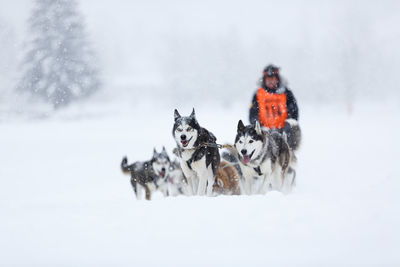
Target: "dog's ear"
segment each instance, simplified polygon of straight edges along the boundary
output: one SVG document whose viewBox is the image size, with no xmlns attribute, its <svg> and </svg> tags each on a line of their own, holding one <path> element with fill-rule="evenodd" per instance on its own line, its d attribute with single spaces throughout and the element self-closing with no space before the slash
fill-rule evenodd
<svg viewBox="0 0 400 267">
<path fill-rule="evenodd" d="M 156 148 L 153 148 L 153 156 L 157 154 Z"/>
<path fill-rule="evenodd" d="M 175 121 L 180 118 L 181 118 L 181 116 L 178 111 L 179 110 L 175 109 L 174 114 L 174 119 Z"/>
<path fill-rule="evenodd" d="M 161 153 L 165 155 L 166 156 L 168 156 L 168 154 L 165 148 L 165 146 L 163 146 L 162 151 Z"/>
<path fill-rule="evenodd" d="M 245 127 L 242 121 L 243 120 L 239 120 L 237 128 L 237 132 L 241 132 L 244 131 Z"/>
<path fill-rule="evenodd" d="M 177 147 L 175 147 L 172 152 L 173 152 L 174 155 L 178 157 L 179 157 L 179 151 Z"/>
<path fill-rule="evenodd" d="M 190 117 L 195 118 L 195 110 L 193 107 L 192 114 L 191 112 Z"/>
<path fill-rule="evenodd" d="M 256 133 L 259 135 L 262 135 L 262 131 L 261 128 L 259 121 L 256 121 L 255 126 Z"/>
</svg>

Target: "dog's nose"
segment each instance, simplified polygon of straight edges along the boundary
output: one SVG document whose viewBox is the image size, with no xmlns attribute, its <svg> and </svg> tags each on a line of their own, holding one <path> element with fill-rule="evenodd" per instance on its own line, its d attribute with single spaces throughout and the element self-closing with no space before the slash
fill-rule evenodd
<svg viewBox="0 0 400 267">
<path fill-rule="evenodd" d="M 246 155 L 247 154 L 247 150 L 246 149 L 242 149 L 241 151 L 242 155 Z"/>
<path fill-rule="evenodd" d="M 181 135 L 181 140 L 185 140 L 186 139 L 186 135 L 182 134 L 184 135 Z"/>
<path fill-rule="evenodd" d="M 165 172 L 166 169 L 164 167 L 161 169 L 163 173 L 164 172 Z"/>
</svg>

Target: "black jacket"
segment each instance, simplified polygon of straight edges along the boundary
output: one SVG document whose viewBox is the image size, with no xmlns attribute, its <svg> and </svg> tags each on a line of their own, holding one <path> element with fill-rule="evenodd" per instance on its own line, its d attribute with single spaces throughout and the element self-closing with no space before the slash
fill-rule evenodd
<svg viewBox="0 0 400 267">
<path fill-rule="evenodd" d="M 282 87 L 278 88 L 275 90 L 271 90 L 265 87 L 263 87 L 267 92 L 272 93 L 286 94 L 287 99 L 287 103 L 288 119 L 293 119 L 298 120 L 299 115 L 298 113 L 298 109 L 297 102 L 292 92 L 286 87 Z M 257 98 L 257 94 L 258 90 L 257 90 L 253 97 L 253 98 L 249 113 L 249 119 L 251 124 L 254 124 L 258 119 L 259 121 L 259 108 Z"/>
</svg>

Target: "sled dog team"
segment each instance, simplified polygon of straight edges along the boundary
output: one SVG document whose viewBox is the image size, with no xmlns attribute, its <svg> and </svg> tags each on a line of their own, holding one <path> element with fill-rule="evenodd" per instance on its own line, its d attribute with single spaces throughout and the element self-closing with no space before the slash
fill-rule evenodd
<svg viewBox="0 0 400 267">
<path fill-rule="evenodd" d="M 288 142 L 287 133 L 261 127 L 257 120 L 255 124 L 246 126 L 239 119 L 234 146 L 227 145 L 221 146 L 216 143 L 217 139 L 211 132 L 199 125 L 194 111 L 188 116 L 181 116 L 176 109 L 174 115 L 173 136 L 177 144 L 175 151 L 180 160 L 171 161 L 164 147 L 160 154 L 154 149 L 153 156 L 149 161 L 137 162 L 129 165 L 126 156 L 121 163 L 122 171 L 131 175 L 131 183 L 137 198 L 141 199 L 142 191 L 145 191 L 146 199 L 150 200 L 153 193 L 158 190 L 166 196 L 188 195 L 201 195 L 214 196 L 222 194 L 226 195 L 253 194 L 264 194 L 271 190 L 277 190 L 288 194 L 295 183 L 295 168 L 296 160 L 295 153 L 300 143 L 301 133 L 297 121 L 290 119 L 286 122 L 290 125 L 291 142 Z M 220 147 L 226 147 L 222 154 L 222 160 L 220 154 Z"/>
<path fill-rule="evenodd" d="M 301 139 L 301 132 L 298 123 L 298 106 L 292 91 L 288 89 L 285 80 L 281 77 L 279 67 L 269 64 L 263 71 L 260 87 L 254 95 L 249 112 L 250 125 L 245 125 L 239 119 L 234 145 L 220 145 L 213 134 L 198 123 L 194 109 L 189 116 L 181 116 L 176 109 L 174 115 L 173 134 L 177 147 L 174 152 L 179 159 L 172 162 L 164 147 L 160 154 L 155 149 L 151 160 L 143 162 L 138 162 L 128 165 L 127 157 L 123 159 L 121 165 L 123 172 L 130 173 L 132 187 L 139 200 L 144 189 L 147 199 L 151 199 L 152 193 L 159 189 L 165 196 L 188 195 L 201 195 L 214 196 L 222 194 L 226 195 L 253 194 L 264 194 L 271 190 L 277 190 L 286 193 L 290 192 L 295 183 L 295 173 L 296 158 L 295 153 L 299 147 Z M 225 149 L 220 154 L 220 147 Z"/>
</svg>

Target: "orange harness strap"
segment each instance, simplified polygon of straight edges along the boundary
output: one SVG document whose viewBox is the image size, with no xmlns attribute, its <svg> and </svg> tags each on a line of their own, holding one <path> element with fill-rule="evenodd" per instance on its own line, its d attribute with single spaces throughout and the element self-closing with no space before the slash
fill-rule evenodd
<svg viewBox="0 0 400 267">
<path fill-rule="evenodd" d="M 267 92 L 264 88 L 260 88 L 257 93 L 257 99 L 259 107 L 259 119 L 262 125 L 263 126 L 269 128 L 274 128 L 279 129 L 283 128 L 285 124 L 285 120 L 286 120 L 288 116 L 286 102 L 287 99 L 286 94 L 274 94 Z"/>
</svg>

